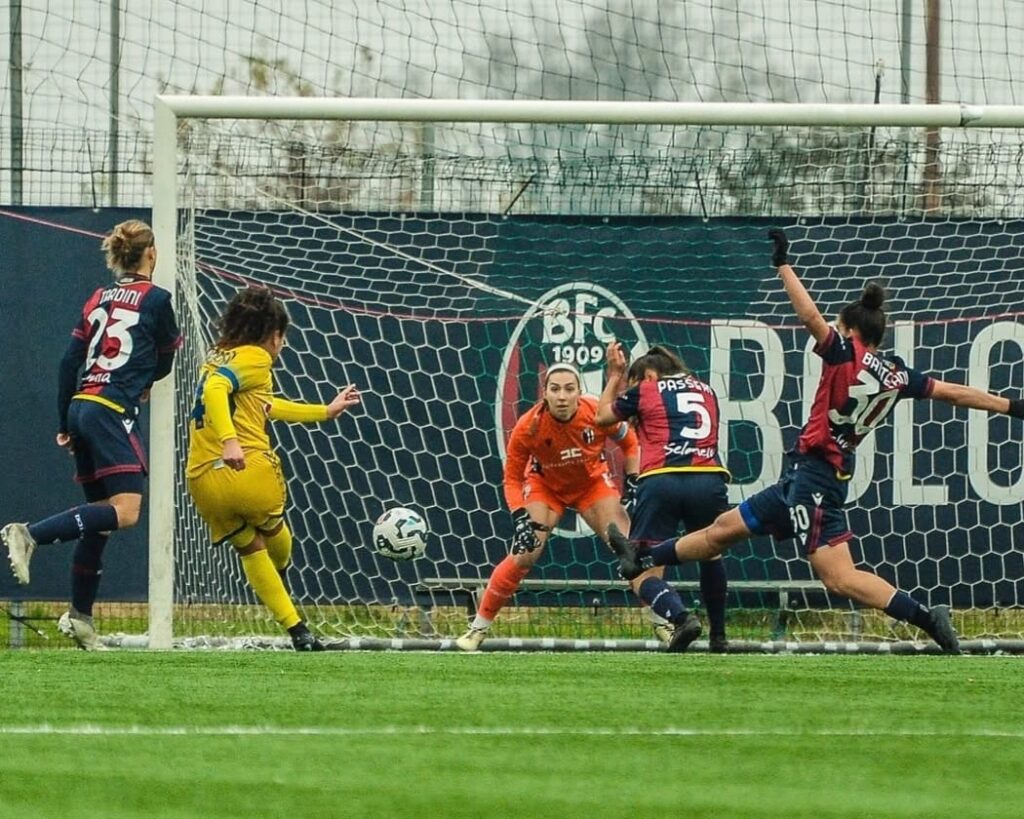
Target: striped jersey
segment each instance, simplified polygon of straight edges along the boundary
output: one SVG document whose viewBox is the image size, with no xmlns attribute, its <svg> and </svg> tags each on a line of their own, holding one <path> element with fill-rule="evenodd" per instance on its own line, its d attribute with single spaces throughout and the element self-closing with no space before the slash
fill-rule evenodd
<svg viewBox="0 0 1024 819">
<path fill-rule="evenodd" d="M 884 420 L 899 400 L 905 398 L 924 399 L 931 395 L 935 382 L 933 378 L 910 368 L 898 356 L 884 357 L 871 351 L 856 337 L 845 338 L 832 327 L 829 334 L 813 351 L 823 359 L 823 368 L 808 420 L 801 432 L 795 448 L 798 453 L 816 455 L 831 464 L 843 478 L 853 474 L 856 447 L 867 434 Z"/>
<path fill-rule="evenodd" d="M 80 319 L 72 332 L 73 339 L 85 345 L 85 355 L 77 395 L 111 403 L 119 410 L 131 413 L 136 411 L 144 392 L 152 386 L 157 372 L 158 359 L 172 354 L 182 343 L 169 292 L 146 279 L 126 277 L 111 285 L 97 289 L 83 306 Z"/>
<path fill-rule="evenodd" d="M 667 472 L 692 471 L 712 471 L 728 473 L 720 458 L 718 447 L 719 427 L 719 407 L 716 394 L 710 386 L 691 374 L 681 373 L 656 380 L 644 380 L 628 389 L 613 402 L 612 409 L 616 416 L 624 421 L 635 418 L 640 448 L 640 477 Z"/>
</svg>

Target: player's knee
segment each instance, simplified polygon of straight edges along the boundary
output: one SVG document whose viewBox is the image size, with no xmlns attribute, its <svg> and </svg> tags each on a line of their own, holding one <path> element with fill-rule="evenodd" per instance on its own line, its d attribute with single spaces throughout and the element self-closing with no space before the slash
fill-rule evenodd
<svg viewBox="0 0 1024 819">
<path fill-rule="evenodd" d="M 232 541 L 232 545 L 235 549 L 236 553 L 241 557 L 250 555 L 260 551 L 266 550 L 266 545 L 262 537 L 258 535 L 247 544 L 241 547 L 237 542 Z"/>
<path fill-rule="evenodd" d="M 114 508 L 117 516 L 118 524 L 119 529 L 131 528 L 137 524 L 140 518 L 141 512 L 141 498 L 136 499 L 130 498 L 115 498 L 111 499 L 111 504 Z"/>
<path fill-rule="evenodd" d="M 845 597 L 850 597 L 853 586 L 852 582 L 854 578 L 852 573 L 834 572 L 819 577 L 828 592 Z"/>
<path fill-rule="evenodd" d="M 289 565 L 293 546 L 293 537 L 287 524 L 282 521 L 274 530 L 272 534 L 267 532 L 262 532 L 268 553 L 276 569 L 283 570 Z"/>
<path fill-rule="evenodd" d="M 140 516 L 139 510 L 134 510 L 118 511 L 118 518 L 119 528 L 122 529 L 134 527 L 138 523 Z"/>
<path fill-rule="evenodd" d="M 539 543 L 535 549 L 531 552 L 515 553 L 511 555 L 512 560 L 519 569 L 529 570 L 533 567 L 543 552 L 544 548 L 543 543 Z"/>
<path fill-rule="evenodd" d="M 708 540 L 711 545 L 724 548 L 732 542 L 731 530 L 727 516 L 728 513 L 721 513 L 714 521 L 706 531 Z"/>
</svg>

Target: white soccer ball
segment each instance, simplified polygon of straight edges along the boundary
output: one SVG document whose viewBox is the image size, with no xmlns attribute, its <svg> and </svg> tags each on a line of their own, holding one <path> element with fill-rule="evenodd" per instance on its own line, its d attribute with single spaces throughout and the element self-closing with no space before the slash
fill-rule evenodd
<svg viewBox="0 0 1024 819">
<path fill-rule="evenodd" d="M 373 530 L 373 545 L 378 553 L 393 560 L 408 560 L 423 556 L 426 546 L 427 527 L 423 517 L 416 511 L 406 508 L 393 508 L 384 512 L 375 523 Z"/>
</svg>

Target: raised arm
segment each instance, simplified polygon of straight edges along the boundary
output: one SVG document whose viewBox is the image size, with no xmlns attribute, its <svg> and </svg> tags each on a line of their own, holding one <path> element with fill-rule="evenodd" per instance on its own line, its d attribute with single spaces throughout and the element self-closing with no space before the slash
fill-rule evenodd
<svg viewBox="0 0 1024 819">
<path fill-rule="evenodd" d="M 772 261 L 775 265 L 798 318 L 804 325 L 819 345 L 829 336 L 830 328 L 788 261 L 788 240 L 782 229 L 770 229 L 768 234 L 773 243 Z"/>
<path fill-rule="evenodd" d="M 613 411 L 612 406 L 617 396 L 622 390 L 625 384 L 626 364 L 626 358 L 620 343 L 616 341 L 611 341 L 606 348 L 606 382 L 599 399 L 595 417 L 595 423 L 604 426 L 612 424 L 619 420 Z"/>
<path fill-rule="evenodd" d="M 971 387 L 960 384 L 935 380 L 930 397 L 934 400 L 942 401 L 954 405 L 996 413 L 1008 414 L 1015 417 L 1024 417 L 1024 399 L 1009 399 Z"/>
<path fill-rule="evenodd" d="M 623 454 L 623 471 L 626 476 L 635 476 L 639 471 L 640 449 L 638 439 L 635 430 L 626 422 L 621 422 L 624 433 L 617 443 Z"/>
</svg>

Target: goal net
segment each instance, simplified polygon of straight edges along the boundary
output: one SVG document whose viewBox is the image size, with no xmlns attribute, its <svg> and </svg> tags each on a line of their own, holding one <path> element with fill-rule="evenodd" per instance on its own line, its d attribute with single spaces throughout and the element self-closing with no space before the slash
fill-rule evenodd
<svg viewBox="0 0 1024 819">
<path fill-rule="evenodd" d="M 167 443 L 154 440 L 154 499 L 164 486 L 174 509 L 154 509 L 154 621 L 172 625 L 175 644 L 277 644 L 282 632 L 251 594 L 231 547 L 212 545 L 184 490 L 182 471 L 196 374 L 220 312 L 239 287 L 263 284 L 286 302 L 293 323 L 274 375 L 280 395 L 324 402 L 350 382 L 363 392 L 363 406 L 321 426 L 274 424 L 272 435 L 287 473 L 294 560 L 286 581 L 313 629 L 348 646 L 443 647 L 462 630 L 492 567 L 505 556 L 512 525 L 500 490 L 505 440 L 517 416 L 536 400 L 544 367 L 563 360 L 579 365 L 591 393 L 602 387 L 605 344 L 614 337 L 634 350 L 667 343 L 719 391 L 733 504 L 776 481 L 812 398 L 820 367 L 769 262 L 767 226 L 787 228 L 796 266 L 825 316 L 832 317 L 874 277 L 888 286 L 891 324 L 885 348 L 936 377 L 1015 395 L 1024 381 L 1024 276 L 1024 144 L 1016 128 L 917 128 L 909 119 L 851 126 L 822 114 L 817 125 L 679 124 L 599 121 L 612 105 L 587 122 L 456 122 L 450 111 L 429 119 L 411 104 L 405 122 L 317 117 L 270 99 L 240 119 L 211 102 L 200 118 L 158 113 L 154 220 L 160 236 L 174 236 L 176 301 L 187 343 L 177 363 L 173 396 L 155 420 Z M 980 646 L 1013 647 L 1024 635 L 1024 558 L 1018 547 L 1024 497 L 1020 423 L 929 402 L 903 402 L 888 423 L 862 444 L 848 510 L 856 561 L 930 604 L 951 604 L 960 634 Z M 570 512 L 527 582 L 495 623 L 489 645 L 518 647 L 655 648 L 648 616 L 617 577 L 612 556 Z M 920 634 L 822 591 L 796 543 L 757 538 L 727 553 L 729 638 L 736 647 L 895 650 Z M 394 505 L 421 511 L 430 531 L 425 557 L 401 563 L 377 555 L 369 537 L 375 518 Z M 695 567 L 668 570 L 688 603 L 701 610 Z M 164 570 L 173 543 L 173 587 Z"/>
</svg>

